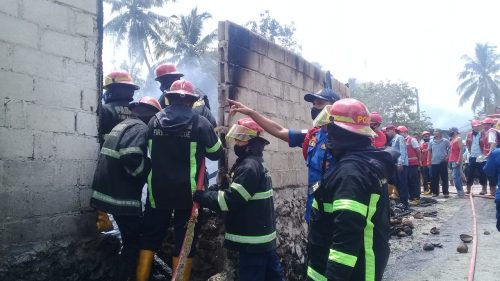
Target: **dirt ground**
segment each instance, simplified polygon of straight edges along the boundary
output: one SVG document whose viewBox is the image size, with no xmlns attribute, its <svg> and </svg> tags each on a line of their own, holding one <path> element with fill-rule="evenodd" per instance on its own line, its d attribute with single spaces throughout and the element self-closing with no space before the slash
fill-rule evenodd
<svg viewBox="0 0 500 281">
<path fill-rule="evenodd" d="M 459 235 L 463 233 L 472 234 L 472 219 L 469 199 L 459 199 L 453 193 L 450 198 L 445 199 L 441 196 L 437 198 L 438 204 L 427 207 L 414 207 L 416 211 L 426 212 L 437 211 L 437 218 L 414 219 L 410 217 L 414 224 L 413 236 L 402 238 L 394 238 L 390 240 L 391 246 L 391 255 L 384 276 L 384 280 L 426 281 L 437 280 L 443 281 L 448 280 L 466 280 L 469 267 L 472 249 L 472 243 L 468 243 L 469 253 L 459 254 L 456 249 L 461 242 Z M 497 253 L 500 248 L 500 235 L 495 226 L 495 206 L 492 199 L 476 198 L 474 200 L 477 215 L 478 247 L 475 280 L 486 281 L 500 280 L 500 268 L 489 260 L 497 260 Z M 422 246 L 427 242 L 443 244 L 443 248 L 436 248 L 432 251 L 423 251 Z M 430 230 L 433 226 L 440 228 L 440 234 L 436 235 L 430 234 Z M 475 186 L 473 193 L 478 193 L 480 188 Z M 484 231 L 489 231 L 490 235 L 485 235 Z M 450 187 L 451 192 L 454 187 Z"/>
</svg>

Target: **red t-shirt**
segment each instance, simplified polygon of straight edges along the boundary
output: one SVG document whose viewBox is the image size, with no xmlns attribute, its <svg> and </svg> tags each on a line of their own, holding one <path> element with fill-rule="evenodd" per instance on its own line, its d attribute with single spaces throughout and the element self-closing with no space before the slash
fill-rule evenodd
<svg viewBox="0 0 500 281">
<path fill-rule="evenodd" d="M 374 147 L 377 148 L 381 148 L 385 147 L 387 141 L 386 136 L 382 131 L 376 131 L 377 135 L 377 137 L 373 138 L 372 141 Z"/>
<path fill-rule="evenodd" d="M 450 145 L 449 162 L 458 162 L 460 158 L 460 149 L 459 142 L 457 141 L 462 141 L 458 138 L 455 138 L 455 139 L 451 141 Z"/>
</svg>

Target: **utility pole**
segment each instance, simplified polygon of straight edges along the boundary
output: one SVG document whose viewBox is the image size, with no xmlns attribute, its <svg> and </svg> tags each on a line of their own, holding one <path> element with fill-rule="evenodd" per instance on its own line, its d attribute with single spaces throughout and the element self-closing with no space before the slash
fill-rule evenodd
<svg viewBox="0 0 500 281">
<path fill-rule="evenodd" d="M 415 88 L 416 97 L 417 111 L 418 120 L 420 121 L 421 120 L 420 111 L 419 100 L 419 96 L 418 89 Z"/>
</svg>

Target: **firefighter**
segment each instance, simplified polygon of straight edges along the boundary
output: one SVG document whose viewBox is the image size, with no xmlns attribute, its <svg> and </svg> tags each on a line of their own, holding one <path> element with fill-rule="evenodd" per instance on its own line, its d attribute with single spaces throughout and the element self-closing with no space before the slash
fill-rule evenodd
<svg viewBox="0 0 500 281">
<path fill-rule="evenodd" d="M 201 206 L 217 211 L 226 212 L 226 230 L 224 243 L 226 248 L 239 251 L 240 261 L 240 281 L 284 280 L 279 259 L 276 253 L 276 234 L 272 184 L 270 175 L 263 162 L 263 149 L 269 142 L 263 138 L 263 129 L 249 117 L 238 120 L 231 128 L 226 138 L 234 141 L 234 151 L 237 157 L 236 161 L 230 172 L 232 181 L 229 189 L 216 191 L 197 191 L 194 200 L 198 201 Z"/>
<path fill-rule="evenodd" d="M 174 82 L 181 79 L 185 75 L 179 72 L 178 73 L 176 66 L 173 64 L 164 63 L 166 64 L 160 64 L 155 70 L 156 78 L 154 79 L 160 83 L 160 90 L 162 94 L 158 100 L 164 109 L 168 104 L 168 100 L 165 95 L 165 91 L 168 91 Z M 217 126 L 216 121 L 210 111 L 210 106 L 207 95 L 202 95 L 193 105 L 194 110 L 195 108 L 195 112 L 203 116 L 211 123 L 214 128 Z"/>
<path fill-rule="evenodd" d="M 123 248 L 120 255 L 117 269 L 114 276 L 114 280 L 127 280 L 133 272 L 137 259 L 142 218 L 141 198 L 142 190 L 151 166 L 150 160 L 147 155 L 148 121 L 162 108 L 154 97 L 142 97 L 139 102 L 130 104 L 132 116 L 116 125 L 107 136 L 102 148 L 100 154 L 92 185 L 93 191 L 90 204 L 97 209 L 112 214 L 121 234 Z"/>
<path fill-rule="evenodd" d="M 430 169 L 431 164 L 428 158 L 428 147 L 430 140 L 430 132 L 426 131 L 423 131 L 421 135 L 422 137 L 422 141 L 420 145 L 422 163 L 421 166 L 422 167 L 421 171 L 423 183 L 424 193 L 422 194 L 427 195 L 431 195 L 432 193 L 430 186 L 431 179 L 430 176 Z"/>
<path fill-rule="evenodd" d="M 174 82 L 166 95 L 170 105 L 165 108 L 153 117 L 149 123 L 149 142 L 148 146 L 151 157 L 152 168 L 148 178 L 148 193 L 144 217 L 144 224 L 137 273 L 137 280 L 148 280 L 154 254 L 159 248 L 168 228 L 173 213 L 173 220 L 175 240 L 175 248 L 172 268 L 176 268 L 185 232 L 185 226 L 190 216 L 192 205 L 192 194 L 196 189 L 196 181 L 202 158 L 207 157 L 212 160 L 218 160 L 222 154 L 222 146 L 211 125 L 206 118 L 195 113 L 192 108 L 193 103 L 200 97 L 195 93 L 194 86 L 186 80 L 179 80 Z M 190 254 L 185 266 L 184 280 L 189 280 L 192 263 L 192 257 L 195 251 L 197 227 Z"/>
<path fill-rule="evenodd" d="M 98 119 L 98 132 L 100 147 L 102 147 L 105 140 L 105 137 L 117 124 L 131 116 L 131 112 L 129 108 L 129 104 L 133 99 L 134 92 L 140 88 L 136 85 L 135 85 L 132 78 L 128 72 L 122 71 L 115 71 L 108 74 L 105 78 L 103 87 L 105 91 L 103 95 L 104 106 L 99 102 Z M 104 232 L 112 230 L 113 226 L 107 214 L 101 211 L 97 211 L 97 220 L 96 224 L 98 231 Z"/>
<path fill-rule="evenodd" d="M 418 206 L 420 202 L 420 183 L 419 168 L 422 161 L 420 147 L 416 139 L 408 134 L 408 130 L 406 126 L 398 126 L 397 130 L 405 139 L 408 157 L 408 176 L 407 181 L 409 193 L 409 206 Z"/>
<path fill-rule="evenodd" d="M 374 137 L 372 141 L 375 148 L 382 148 L 386 146 L 387 140 L 385 133 L 379 129 L 382 122 L 383 121 L 381 115 L 377 112 L 372 112 L 370 115 L 370 126 L 372 129 L 377 135 L 378 136 Z"/>
<path fill-rule="evenodd" d="M 103 88 L 106 90 L 103 96 L 104 104 L 100 107 L 99 114 L 99 134 L 101 145 L 101 147 L 104 142 L 105 135 L 109 133 L 117 124 L 131 116 L 131 112 L 129 108 L 129 104 L 133 99 L 134 92 L 140 88 L 136 85 L 135 85 L 129 73 L 124 71 L 115 71 L 108 74 L 105 79 Z"/>
<path fill-rule="evenodd" d="M 308 169 L 308 185 L 306 207 L 304 219 L 309 223 L 313 197 L 312 196 L 313 187 L 319 183 L 322 171 L 326 170 L 325 172 L 333 167 L 333 158 L 327 151 L 327 133 L 326 128 L 318 127 L 314 127 L 309 130 L 294 130 L 286 128 L 239 102 L 229 100 L 232 113 L 238 112 L 249 116 L 267 132 L 272 135 L 288 143 L 290 147 L 301 147 Z M 325 107 L 339 100 L 339 96 L 331 89 L 326 88 L 316 93 L 307 93 L 304 97 L 305 101 L 312 103 L 311 113 L 311 117 L 314 121 Z"/>
<path fill-rule="evenodd" d="M 319 187 L 314 192 L 313 209 L 308 244 L 309 261 L 307 274 L 308 280 L 350 280 L 354 281 L 369 280 L 381 280 L 389 255 L 389 201 L 387 189 L 387 178 L 394 172 L 397 155 L 372 147 L 370 138 L 377 135 L 370 127 L 370 115 L 365 105 L 356 99 L 341 99 L 332 105 L 330 111 L 332 121 L 328 126 L 329 147 L 335 159 L 336 163 L 332 171 L 324 176 Z"/>
</svg>

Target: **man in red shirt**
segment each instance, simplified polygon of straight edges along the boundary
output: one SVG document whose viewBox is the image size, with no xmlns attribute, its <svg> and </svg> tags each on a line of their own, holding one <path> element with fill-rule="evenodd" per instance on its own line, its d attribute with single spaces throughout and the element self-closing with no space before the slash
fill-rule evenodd
<svg viewBox="0 0 500 281">
<path fill-rule="evenodd" d="M 450 131 L 449 135 L 451 140 L 450 145 L 449 162 L 452 168 L 452 174 L 454 182 L 455 188 L 457 189 L 458 197 L 463 198 L 464 196 L 463 186 L 461 174 L 461 165 L 463 161 L 463 154 L 464 148 L 463 143 L 458 130 L 456 127 L 452 127 L 449 131 Z"/>
<path fill-rule="evenodd" d="M 429 167 L 431 166 L 430 162 L 428 158 L 428 147 L 430 139 L 430 132 L 426 131 L 423 131 L 421 135 L 422 135 L 422 141 L 420 145 L 421 154 L 422 158 L 421 171 L 423 183 L 424 191 L 424 195 L 429 195 L 431 194 L 430 185 L 430 172 Z"/>
<path fill-rule="evenodd" d="M 380 130 L 379 128 L 382 122 L 382 118 L 380 114 L 376 112 L 372 112 L 370 115 L 371 120 L 370 121 L 370 125 L 371 129 L 378 135 L 376 137 L 372 138 L 372 143 L 375 148 L 382 148 L 386 146 L 387 140 L 385 133 Z"/>
</svg>

